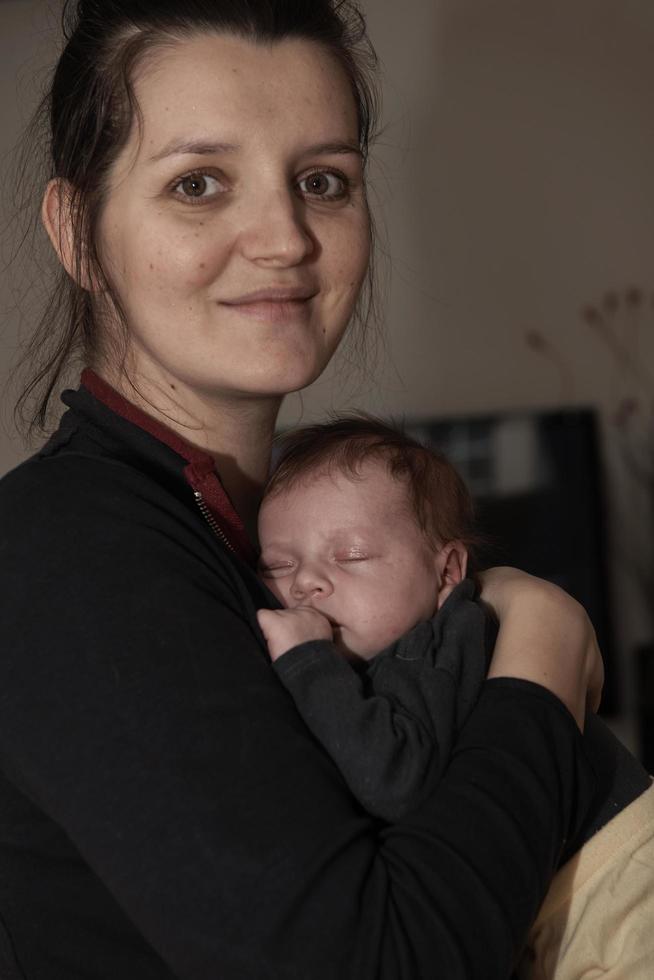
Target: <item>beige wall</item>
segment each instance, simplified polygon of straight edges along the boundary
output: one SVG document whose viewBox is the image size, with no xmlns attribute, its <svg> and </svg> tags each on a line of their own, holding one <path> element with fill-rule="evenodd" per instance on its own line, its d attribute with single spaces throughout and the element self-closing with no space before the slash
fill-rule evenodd
<svg viewBox="0 0 654 980">
<path fill-rule="evenodd" d="M 654 4 L 644 0 L 364 0 L 371 32 L 381 57 L 384 74 L 386 126 L 375 153 L 372 188 L 383 221 L 391 257 L 387 315 L 388 355 L 374 377 L 349 388 L 338 383 L 339 366 L 302 396 L 289 399 L 282 420 L 291 422 L 348 404 L 413 416 L 567 404 L 596 404 L 608 417 L 624 386 L 607 355 L 578 316 L 579 308 L 612 288 L 623 289 L 632 284 L 654 291 L 654 196 L 651 191 L 654 168 L 653 58 Z M 1 150 L 12 142 L 23 113 L 17 104 L 16 73 L 21 104 L 34 99 L 34 86 L 26 82 L 54 43 L 45 13 L 53 4 L 32 0 L 11 0 L 0 4 Z M 643 547 L 642 502 L 618 465 L 615 435 L 606 425 L 614 536 L 629 549 Z M 637 601 L 619 548 L 614 548 L 613 586 L 624 614 L 619 627 L 626 677 L 630 677 L 629 652 L 651 627 L 643 604 Z M 654 330 L 649 308 L 640 325 L 640 363 L 654 365 Z M 555 345 L 559 362 L 536 355 L 525 343 L 525 331 L 536 329 Z M 4 349 L 11 345 L 13 319 L 5 286 L 0 298 L 7 327 Z M 20 451 L 5 437 L 0 444 L 0 467 L 7 468 Z"/>
<path fill-rule="evenodd" d="M 31 282 L 22 275 L 22 269 L 13 264 L 8 271 L 5 264 L 11 259 L 14 248 L 14 226 L 10 224 L 15 214 L 17 195 L 15 180 L 22 176 L 13 172 L 12 164 L 15 147 L 34 107 L 39 101 L 50 63 L 58 45 L 56 4 L 42 0 L 4 0 L 0 5 L 0 229 L 0 253 L 3 273 L 0 279 L 0 313 L 2 328 L 0 335 L 0 386 L 11 380 L 11 365 L 15 357 L 18 340 L 19 309 L 27 311 L 34 310 L 34 295 L 38 288 L 38 282 Z M 4 472 L 25 455 L 25 450 L 13 427 L 11 392 L 5 389 L 0 408 L 0 472 Z"/>
</svg>

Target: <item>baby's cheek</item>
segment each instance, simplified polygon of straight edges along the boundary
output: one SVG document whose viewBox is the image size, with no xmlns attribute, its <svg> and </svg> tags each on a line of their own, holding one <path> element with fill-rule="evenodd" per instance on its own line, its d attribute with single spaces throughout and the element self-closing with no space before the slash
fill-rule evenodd
<svg viewBox="0 0 654 980">
<path fill-rule="evenodd" d="M 407 618 L 402 616 L 398 613 L 385 617 L 383 632 L 383 642 L 385 646 L 396 641 L 402 634 L 406 632 L 408 627 L 407 622 Z"/>
<path fill-rule="evenodd" d="M 380 617 L 377 629 L 378 638 L 382 641 L 382 646 L 387 646 L 397 640 L 415 626 L 421 619 L 426 618 L 416 609 L 415 597 L 406 596 L 403 602 L 388 603 Z"/>
<path fill-rule="evenodd" d="M 377 609 L 377 615 L 371 617 L 365 631 L 369 639 L 370 648 L 374 652 L 379 652 L 397 640 L 408 629 L 406 613 L 401 608 L 386 604 L 383 608 Z"/>
</svg>

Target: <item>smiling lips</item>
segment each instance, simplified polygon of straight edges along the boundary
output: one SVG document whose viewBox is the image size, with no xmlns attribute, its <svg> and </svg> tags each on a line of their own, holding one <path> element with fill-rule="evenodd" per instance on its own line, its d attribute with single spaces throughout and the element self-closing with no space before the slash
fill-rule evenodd
<svg viewBox="0 0 654 980">
<path fill-rule="evenodd" d="M 306 287 L 282 287 L 261 289 L 230 300 L 221 300 L 221 305 L 229 307 L 241 314 L 257 320 L 275 323 L 282 323 L 299 317 L 304 318 L 308 316 L 310 300 L 317 295 L 317 290 Z"/>
</svg>

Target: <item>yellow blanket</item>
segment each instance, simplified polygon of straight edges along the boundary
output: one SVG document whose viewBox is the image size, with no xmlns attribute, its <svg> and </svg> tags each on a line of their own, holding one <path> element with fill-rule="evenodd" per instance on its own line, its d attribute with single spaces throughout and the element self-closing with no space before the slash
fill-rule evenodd
<svg viewBox="0 0 654 980">
<path fill-rule="evenodd" d="M 528 946 L 516 974 L 522 980 L 654 980 L 654 784 L 592 837 L 555 876 L 530 936 Z"/>
</svg>

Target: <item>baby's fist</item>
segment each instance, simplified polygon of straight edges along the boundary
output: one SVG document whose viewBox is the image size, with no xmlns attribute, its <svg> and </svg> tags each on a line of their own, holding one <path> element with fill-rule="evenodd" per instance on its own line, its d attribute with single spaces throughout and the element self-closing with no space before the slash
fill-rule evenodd
<svg viewBox="0 0 654 980">
<path fill-rule="evenodd" d="M 270 656 L 273 662 L 293 647 L 312 640 L 332 639 L 332 628 L 327 618 L 320 612 L 309 606 L 299 606 L 292 609 L 275 610 L 263 609 L 258 610 L 257 617 L 261 629 L 267 642 Z"/>
</svg>

